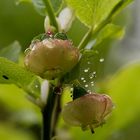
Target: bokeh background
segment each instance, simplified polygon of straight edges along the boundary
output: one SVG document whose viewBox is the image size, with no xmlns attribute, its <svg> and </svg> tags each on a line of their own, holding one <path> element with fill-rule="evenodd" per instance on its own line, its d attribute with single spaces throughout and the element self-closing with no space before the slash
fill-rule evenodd
<svg viewBox="0 0 140 140">
<path fill-rule="evenodd" d="M 121 40 L 117 41 L 111 40 L 107 40 L 100 45 L 108 46 L 103 50 L 104 62 L 101 68 L 100 73 L 97 77 L 98 79 L 96 83 L 97 87 L 96 91 L 109 94 L 112 98 L 115 104 L 115 108 L 112 114 L 105 125 L 96 129 L 94 135 L 91 134 L 89 130 L 84 132 L 79 128 L 70 127 L 64 123 L 61 117 L 59 121 L 58 126 L 57 132 L 60 140 L 130 140 L 139 140 L 140 138 L 140 68 L 140 0 L 135 0 L 133 4 L 127 8 L 120 14 L 118 16 L 114 22 L 121 25 L 125 27 L 126 31 L 125 37 Z M 26 97 L 26 93 L 14 85 L 0 84 L 0 140 L 39 140 L 41 132 L 41 118 L 40 109 L 30 102 Z M 14 46 L 21 46 L 22 54 L 18 64 L 23 65 L 23 61 L 24 51 L 29 45 L 33 37 L 39 34 L 44 32 L 44 17 L 39 15 L 31 4 L 24 2 L 18 5 L 17 5 L 15 0 L 0 0 L 0 51 L 4 48 L 14 43 Z M 84 34 L 88 29 L 83 25 L 76 19 L 73 24 L 72 29 L 68 32 L 68 36 L 73 40 L 75 45 L 77 45 Z M 68 97 L 64 96 L 64 102 L 66 102 Z"/>
</svg>

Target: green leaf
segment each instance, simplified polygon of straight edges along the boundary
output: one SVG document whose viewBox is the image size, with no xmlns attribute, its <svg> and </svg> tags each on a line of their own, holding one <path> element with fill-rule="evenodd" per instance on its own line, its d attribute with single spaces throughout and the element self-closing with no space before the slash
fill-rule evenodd
<svg viewBox="0 0 140 140">
<path fill-rule="evenodd" d="M 45 8 L 46 8 L 42 0 L 32 0 L 33 6 L 34 6 L 36 11 L 41 15 L 43 16 L 47 15 L 47 12 Z"/>
<path fill-rule="evenodd" d="M 113 100 L 116 105 L 116 109 L 114 111 L 114 117 L 115 121 L 113 121 L 114 128 L 124 128 L 125 125 L 127 125 L 136 119 L 137 119 L 138 116 L 140 116 L 140 100 L 139 102 L 140 96 L 140 85 L 139 87 L 140 79 L 140 64 L 138 63 L 134 64 L 132 64 L 124 68 L 114 75 L 112 79 L 108 82 L 107 83 L 108 92 L 111 96 Z M 126 116 L 128 117 L 123 117 Z"/>
<path fill-rule="evenodd" d="M 16 0 L 16 4 L 19 5 L 20 3 L 27 2 L 31 3 L 33 1 L 31 0 Z"/>
<path fill-rule="evenodd" d="M 79 0 L 81 1 L 77 0 L 66 0 L 67 4 L 75 10 L 77 16 L 85 25 L 90 26 L 96 27 L 104 20 L 105 20 L 113 9 L 121 0 Z"/>
<path fill-rule="evenodd" d="M 56 14 L 57 13 L 61 10 L 63 4 L 63 0 L 50 0 L 53 8 Z"/>
<path fill-rule="evenodd" d="M 98 45 L 104 41 L 106 39 L 121 39 L 124 35 L 125 32 L 123 27 L 116 25 L 113 24 L 109 24 L 107 25 L 100 31 L 96 37 L 94 47 Z"/>
<path fill-rule="evenodd" d="M 4 48 L 0 50 L 0 57 L 4 57 L 12 61 L 17 62 L 18 62 L 19 56 L 21 51 L 21 47 L 19 43 L 19 42 L 16 41 L 14 42 L 10 45 L 9 46 Z"/>
<path fill-rule="evenodd" d="M 37 77 L 36 76 L 25 69 L 19 66 L 11 61 L 10 61 L 7 59 L 0 57 L 0 83 L 9 84 L 14 84 L 18 86 L 19 87 L 23 88 L 26 92 L 35 97 L 38 97 L 40 93 L 40 84 Z"/>
<path fill-rule="evenodd" d="M 134 0 L 131 0 L 99 0 L 80 0 L 82 1 L 74 0 L 66 0 L 66 1 L 69 6 L 75 10 L 77 16 L 85 25 L 89 26 L 93 26 L 93 30 L 94 29 L 100 24 L 104 21 L 109 18 L 109 19 L 115 16 L 123 9 L 129 4 Z"/>
<path fill-rule="evenodd" d="M 12 113 L 16 112 L 15 113 L 25 110 L 29 109 L 28 110 L 29 112 L 33 112 L 31 111 L 34 110 L 38 108 L 38 106 L 37 106 L 28 100 L 27 99 L 25 95 L 25 92 L 19 88 L 12 84 L 0 84 L 0 100 L 1 104 L 0 107 L 2 106 L 6 107 L 3 109 L 6 110 Z M 3 112 L 1 109 L 0 113 Z M 18 106 L 17 106 L 14 104 L 18 104 Z"/>
<path fill-rule="evenodd" d="M 43 2 L 43 0 L 32 0 L 32 2 L 37 12 L 41 15 L 46 16 L 47 14 L 46 8 Z M 50 0 L 50 1 L 52 5 L 52 7 L 55 13 L 58 13 L 62 7 L 62 4 L 63 0 Z"/>
</svg>

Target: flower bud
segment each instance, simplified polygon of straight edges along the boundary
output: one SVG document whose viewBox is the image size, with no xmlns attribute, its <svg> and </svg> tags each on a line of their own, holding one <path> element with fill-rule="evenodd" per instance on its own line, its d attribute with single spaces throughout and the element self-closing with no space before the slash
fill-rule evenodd
<svg viewBox="0 0 140 140">
<path fill-rule="evenodd" d="M 70 71 L 77 63 L 79 59 L 79 51 L 75 48 L 73 47 L 72 42 L 68 40 L 64 40 L 55 38 L 56 39 L 47 38 L 41 41 L 37 41 L 31 44 L 29 48 L 29 50 L 25 57 L 25 66 L 32 72 L 46 79 L 53 79 L 57 77 L 59 77 Z"/>
<path fill-rule="evenodd" d="M 55 27 L 50 24 L 50 20 L 48 16 L 46 16 L 44 20 L 44 27 L 46 34 L 49 30 L 51 32 L 55 32 L 56 28 L 55 30 Z M 56 19 L 58 26 L 58 27 L 60 31 L 60 22 L 58 18 L 56 18 Z"/>
<path fill-rule="evenodd" d="M 63 9 L 60 13 L 58 17 L 58 20 L 60 24 L 60 30 L 67 32 L 70 28 L 75 17 L 74 12 L 72 11 L 73 10 L 67 7 Z"/>
<path fill-rule="evenodd" d="M 71 125 L 76 126 L 80 126 L 84 129 L 86 129 L 90 128 L 92 131 L 93 133 L 93 129 L 103 124 L 105 120 L 105 119 L 112 110 L 113 106 L 113 104 L 111 99 L 109 96 L 101 94 L 96 94 L 92 93 L 94 94 L 87 94 L 79 98 L 78 98 L 71 102 L 67 103 L 64 107 L 62 111 L 62 115 L 65 122 Z"/>
<path fill-rule="evenodd" d="M 48 31 L 51 27 L 49 18 L 50 17 L 46 16 L 44 22 L 44 26 L 45 32 L 49 32 Z"/>
</svg>

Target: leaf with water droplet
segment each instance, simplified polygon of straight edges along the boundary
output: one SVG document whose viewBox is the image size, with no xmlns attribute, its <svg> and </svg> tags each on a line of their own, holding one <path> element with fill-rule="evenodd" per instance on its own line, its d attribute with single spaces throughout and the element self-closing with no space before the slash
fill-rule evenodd
<svg viewBox="0 0 140 140">
<path fill-rule="evenodd" d="M 98 71 L 99 65 L 101 65 L 101 63 L 99 61 L 100 57 L 101 58 L 100 54 L 95 51 L 91 50 L 85 50 L 77 66 L 73 69 L 71 73 L 68 74 L 68 77 L 70 81 L 74 81 L 72 80 L 78 79 L 81 85 L 87 89 L 88 90 L 94 91 L 94 84 L 92 83 L 90 83 L 96 81 L 96 75 L 98 75 Z M 89 64 L 90 61 L 90 66 Z"/>
</svg>

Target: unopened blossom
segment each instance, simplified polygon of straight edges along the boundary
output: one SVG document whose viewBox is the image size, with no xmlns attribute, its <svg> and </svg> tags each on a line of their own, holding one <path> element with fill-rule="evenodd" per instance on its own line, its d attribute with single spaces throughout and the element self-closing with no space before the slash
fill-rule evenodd
<svg viewBox="0 0 140 140">
<path fill-rule="evenodd" d="M 79 53 L 78 49 L 74 47 L 72 42 L 70 40 L 66 40 L 54 38 L 47 38 L 41 41 L 39 40 L 35 42 L 34 42 L 30 45 L 29 50 L 26 55 L 25 58 L 25 65 L 27 69 L 43 78 L 49 79 L 53 79 L 57 77 L 59 77 L 70 71 L 77 63 L 79 59 Z"/>
<path fill-rule="evenodd" d="M 74 126 L 78 126 L 82 127 L 83 130 L 90 128 L 92 132 L 94 132 L 93 129 L 101 125 L 105 122 L 106 117 L 111 113 L 113 106 L 113 104 L 111 98 L 107 95 L 101 94 L 97 94 L 91 93 L 93 94 L 87 94 L 70 102 L 65 105 L 62 111 L 63 118 L 65 122 L 69 124 Z"/>
</svg>

